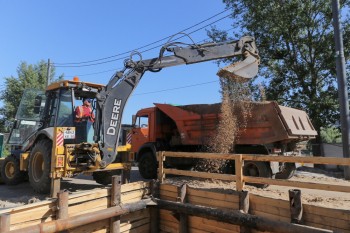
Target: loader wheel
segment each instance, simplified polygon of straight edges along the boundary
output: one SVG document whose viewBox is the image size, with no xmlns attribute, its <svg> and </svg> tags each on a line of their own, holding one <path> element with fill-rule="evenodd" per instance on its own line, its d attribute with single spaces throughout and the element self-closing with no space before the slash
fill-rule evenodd
<svg viewBox="0 0 350 233">
<path fill-rule="evenodd" d="M 105 171 L 93 172 L 93 178 L 98 184 L 107 185 L 112 183 L 112 176 L 116 175 L 120 175 L 122 174 L 122 170 L 114 170 L 110 171 Z"/>
<path fill-rule="evenodd" d="M 295 163 L 283 163 L 282 166 L 282 170 L 280 172 L 276 173 L 275 178 L 278 179 L 289 179 L 293 177 L 296 171 L 296 168 Z"/>
<path fill-rule="evenodd" d="M 20 183 L 25 180 L 25 173 L 27 172 L 20 171 L 20 163 L 18 159 L 15 156 L 11 155 L 7 157 L 6 157 L 3 164 L 1 168 L 1 177 L 5 183 L 5 184 L 10 185 L 16 185 Z"/>
<path fill-rule="evenodd" d="M 52 142 L 49 140 L 42 140 L 37 143 L 34 147 L 30 155 L 29 161 L 28 174 L 30 183 L 35 192 L 43 194 L 46 194 L 50 192 L 51 182 L 50 176 L 51 162 L 51 158 Z"/>
<path fill-rule="evenodd" d="M 244 164 L 243 171 L 243 175 L 245 176 L 264 177 L 268 178 L 272 178 L 272 172 L 270 167 L 268 164 L 268 163 L 257 161 L 245 161 Z M 268 184 L 246 183 L 249 185 L 251 185 L 260 188 L 265 188 L 269 186 Z"/>
<path fill-rule="evenodd" d="M 138 165 L 139 171 L 141 175 L 144 179 L 153 179 L 157 177 L 157 161 L 155 157 L 151 152 L 146 152 L 148 153 L 143 154 L 139 160 Z"/>
</svg>

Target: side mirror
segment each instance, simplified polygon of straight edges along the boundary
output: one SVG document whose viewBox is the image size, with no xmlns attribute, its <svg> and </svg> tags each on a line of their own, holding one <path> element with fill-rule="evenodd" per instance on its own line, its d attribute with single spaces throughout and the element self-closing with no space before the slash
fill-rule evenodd
<svg viewBox="0 0 350 233">
<path fill-rule="evenodd" d="M 34 110 L 33 110 L 35 114 L 39 114 L 40 112 L 41 104 L 42 100 L 42 96 L 41 95 L 37 95 L 35 98 L 34 103 Z"/>
</svg>

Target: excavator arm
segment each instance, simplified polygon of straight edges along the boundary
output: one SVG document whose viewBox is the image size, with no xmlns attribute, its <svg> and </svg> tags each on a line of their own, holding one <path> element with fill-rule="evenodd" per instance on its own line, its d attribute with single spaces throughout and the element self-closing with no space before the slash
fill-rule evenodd
<svg viewBox="0 0 350 233">
<path fill-rule="evenodd" d="M 178 45 L 183 43 L 175 42 L 169 43 L 161 48 L 159 57 L 142 61 L 141 53 L 133 52 L 129 59 L 125 61 L 125 66 L 123 70 L 116 73 L 111 79 L 104 89 L 99 92 L 97 96 L 97 101 L 95 125 L 95 135 L 94 140 L 99 143 L 99 147 L 102 155 L 102 159 L 99 164 L 101 168 L 105 167 L 111 163 L 116 159 L 117 155 L 118 140 L 120 133 L 123 111 L 128 99 L 140 81 L 143 75 L 146 71 L 150 71 L 154 72 L 159 71 L 163 68 L 185 64 L 190 64 L 238 56 L 242 56 L 243 60 L 222 69 L 217 73 L 221 77 L 233 77 L 241 79 L 250 79 L 257 75 L 259 62 L 259 57 L 254 38 L 247 36 L 237 41 L 233 41 L 222 43 L 195 44 L 184 47 Z M 131 58 L 136 55 L 140 56 L 140 60 L 134 62 Z M 173 53 L 173 55 L 167 56 L 163 56 L 165 51 Z"/>
</svg>

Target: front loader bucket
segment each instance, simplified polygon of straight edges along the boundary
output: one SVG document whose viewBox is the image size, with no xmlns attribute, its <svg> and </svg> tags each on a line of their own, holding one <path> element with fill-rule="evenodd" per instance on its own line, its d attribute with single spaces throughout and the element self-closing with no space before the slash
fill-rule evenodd
<svg viewBox="0 0 350 233">
<path fill-rule="evenodd" d="M 234 63 L 223 68 L 218 71 L 217 75 L 222 78 L 230 78 L 237 79 L 238 82 L 246 82 L 250 79 L 256 76 L 258 72 L 259 59 L 249 54 L 243 61 Z"/>
</svg>

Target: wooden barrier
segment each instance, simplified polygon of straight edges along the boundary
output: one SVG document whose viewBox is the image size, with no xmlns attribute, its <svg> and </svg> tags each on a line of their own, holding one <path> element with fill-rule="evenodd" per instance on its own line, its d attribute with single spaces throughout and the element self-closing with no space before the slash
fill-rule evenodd
<svg viewBox="0 0 350 233">
<path fill-rule="evenodd" d="M 282 180 L 277 180 L 268 178 L 244 176 L 243 173 L 243 168 L 244 160 L 261 161 L 265 162 L 270 161 L 280 162 L 299 163 L 328 164 L 350 166 L 350 158 L 307 157 L 279 156 L 258 155 L 238 154 L 226 154 L 204 153 L 182 152 L 173 152 L 163 151 L 157 153 L 160 168 L 158 171 L 158 177 L 161 177 L 160 181 L 163 181 L 167 174 L 212 179 L 217 179 L 236 182 L 236 190 L 239 191 L 243 190 L 245 182 L 253 183 L 275 185 L 296 187 L 301 188 L 316 189 L 328 191 L 350 192 L 350 186 L 328 184 L 305 182 Z M 235 175 L 210 173 L 206 172 L 186 171 L 174 169 L 165 169 L 162 164 L 166 157 L 188 158 L 234 160 L 235 160 L 235 167 L 236 173 Z"/>
<path fill-rule="evenodd" d="M 259 196 L 260 195 L 244 194 L 249 200 L 249 206 L 247 212 L 252 217 L 252 215 L 257 216 L 259 221 L 266 220 L 265 226 L 260 225 L 254 227 L 269 227 L 273 228 L 275 232 L 340 232 L 350 233 L 350 210 L 340 210 L 309 205 L 303 205 L 303 215 L 304 213 L 303 225 L 290 224 L 292 219 L 290 210 L 289 201 Z M 208 207 L 213 208 L 215 215 L 221 211 L 232 211 L 233 216 L 240 213 L 245 214 L 240 205 L 240 192 L 226 193 L 219 191 L 210 191 L 203 189 L 187 187 L 186 202 L 190 208 L 195 208 Z M 176 203 L 173 209 L 168 208 L 172 203 L 166 202 L 164 210 L 160 204 L 160 232 L 180 232 L 181 226 L 179 207 L 182 203 L 179 199 L 179 187 L 169 184 L 160 184 L 160 200 L 169 201 Z M 249 231 L 256 232 L 260 231 L 250 229 L 246 227 L 243 230 L 240 226 L 230 223 L 224 222 L 217 219 L 210 219 L 209 214 L 207 218 L 203 212 L 199 210 L 188 217 L 187 232 L 245 232 Z M 239 224 L 245 225 L 249 219 L 248 214 L 248 220 L 244 221 L 244 216 Z M 288 229 L 289 231 L 281 231 L 281 229 Z"/>
<path fill-rule="evenodd" d="M 110 205 L 111 201 L 111 188 L 106 188 L 104 189 L 98 189 L 69 195 L 68 200 L 61 202 L 60 199 L 54 199 L 12 208 L 7 209 L 0 211 L 1 221 L 5 219 L 9 228 L 5 230 L 18 230 L 27 227 L 56 220 L 57 219 L 66 219 L 81 215 L 107 209 Z M 121 189 L 120 202 L 124 204 L 138 201 L 150 194 L 149 183 L 141 182 L 138 182 L 121 185 Z M 120 220 L 120 232 L 124 232 L 121 229 L 134 228 L 135 224 L 139 227 L 147 228 L 149 231 L 149 213 L 143 212 L 143 218 L 139 218 L 140 212 L 129 213 L 129 217 L 137 216 L 134 220 L 138 223 L 131 222 L 122 217 Z M 107 225 L 105 220 L 92 224 L 95 227 L 89 228 L 97 231 L 109 229 L 109 220 L 108 218 Z M 70 232 L 85 232 L 81 229 L 88 229 L 87 225 L 70 230 Z M 64 204 L 68 205 L 66 211 L 64 205 Z M 141 224 L 147 221 L 144 219 L 148 219 L 146 224 Z M 2 216 L 9 216 L 9 220 L 5 217 Z M 60 205 L 60 209 L 56 207 Z"/>
<path fill-rule="evenodd" d="M 350 210 L 340 210 L 309 205 L 303 205 L 303 214 L 302 219 L 304 226 L 300 225 L 290 224 L 292 219 L 289 201 L 270 198 L 250 194 L 246 191 L 242 192 L 217 190 L 194 188 L 184 185 L 179 187 L 171 184 L 150 185 L 150 183 L 138 182 L 120 186 L 120 200 L 122 205 L 132 205 L 138 202 L 144 197 L 152 193 L 159 201 L 150 207 L 159 212 L 154 216 L 158 219 L 152 219 L 150 208 L 144 209 L 120 216 L 118 230 L 120 232 L 224 232 L 260 232 L 251 228 L 268 230 L 275 232 L 341 232 L 350 233 Z M 44 226 L 53 226 L 58 218 L 63 221 L 71 222 L 82 217 L 83 214 L 100 213 L 117 213 L 112 208 L 123 210 L 120 206 L 111 207 L 111 189 L 107 188 L 69 195 L 63 192 L 58 195 L 61 199 L 45 201 L 5 210 L 0 212 L 0 232 L 16 231 L 20 232 L 24 229 L 39 229 L 37 225 Z M 111 219 L 107 218 L 83 225 L 76 225 L 68 230 L 75 233 L 86 232 L 109 232 Z M 152 228 L 153 222 L 159 223 L 156 228 Z M 113 199 L 118 202 L 118 194 Z"/>
</svg>

